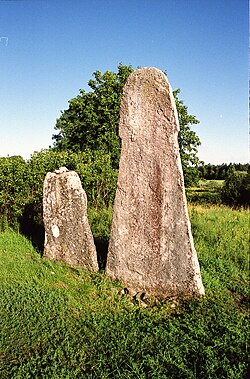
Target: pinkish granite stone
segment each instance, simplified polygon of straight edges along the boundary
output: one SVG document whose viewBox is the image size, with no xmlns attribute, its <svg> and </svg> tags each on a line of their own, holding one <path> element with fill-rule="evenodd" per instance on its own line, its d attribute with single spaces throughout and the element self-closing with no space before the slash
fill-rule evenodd
<svg viewBox="0 0 250 379">
<path fill-rule="evenodd" d="M 107 262 L 107 272 L 110 277 L 121 280 L 132 294 L 143 291 L 147 294 L 164 298 L 171 296 L 186 296 L 190 297 L 203 295 L 204 291 L 196 252 L 194 246 L 186 201 L 183 176 L 178 143 L 179 122 L 171 87 L 165 74 L 156 68 L 143 68 L 137 70 L 130 75 L 124 88 L 120 111 L 120 120 L 119 131 L 122 143 L 117 190 L 115 200 L 111 233 Z"/>
</svg>

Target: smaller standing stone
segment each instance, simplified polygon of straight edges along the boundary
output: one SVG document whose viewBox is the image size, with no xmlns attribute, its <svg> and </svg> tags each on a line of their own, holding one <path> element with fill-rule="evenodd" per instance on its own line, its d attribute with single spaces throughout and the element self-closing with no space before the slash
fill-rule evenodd
<svg viewBox="0 0 250 379">
<path fill-rule="evenodd" d="M 90 229 L 87 216 L 87 198 L 81 184 L 80 179 L 76 172 L 70 171 L 64 166 L 52 173 L 50 172 L 46 175 L 43 190 L 43 217 L 45 229 L 45 234 L 44 257 L 56 260 L 60 260 L 73 265 L 79 265 L 90 271 L 98 271 L 97 253 L 95 248 L 93 236 Z"/>
</svg>

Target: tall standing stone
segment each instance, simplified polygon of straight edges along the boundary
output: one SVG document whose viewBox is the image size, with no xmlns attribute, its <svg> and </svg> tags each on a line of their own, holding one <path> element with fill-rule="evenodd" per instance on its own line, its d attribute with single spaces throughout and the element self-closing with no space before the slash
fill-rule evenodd
<svg viewBox="0 0 250 379">
<path fill-rule="evenodd" d="M 43 191 L 43 215 L 45 230 L 45 235 L 44 256 L 51 259 L 64 261 L 72 265 L 79 265 L 90 271 L 98 271 L 97 255 L 92 234 L 88 223 L 87 212 L 87 200 L 85 192 L 82 187 L 79 176 L 73 171 L 69 171 L 67 168 L 63 167 L 54 172 L 46 174 Z"/>
<path fill-rule="evenodd" d="M 176 296 L 198 296 L 204 294 L 199 265 L 193 242 L 188 214 L 178 142 L 179 123 L 174 99 L 170 85 L 166 77 L 160 70 L 153 68 L 143 68 L 137 70 L 130 75 L 124 88 L 120 111 L 120 119 L 119 132 L 122 142 L 117 191 L 116 194 L 107 263 L 107 272 L 112 278 L 121 279 L 126 287 L 133 293 L 142 291 L 152 295 L 161 297 Z"/>
</svg>

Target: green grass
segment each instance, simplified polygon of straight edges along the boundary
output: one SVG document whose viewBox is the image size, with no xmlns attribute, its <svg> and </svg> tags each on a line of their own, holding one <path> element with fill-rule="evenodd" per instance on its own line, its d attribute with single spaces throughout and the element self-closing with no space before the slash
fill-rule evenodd
<svg viewBox="0 0 250 379">
<path fill-rule="evenodd" d="M 163 303 L 157 302 L 146 308 L 120 293 L 123 285 L 109 280 L 104 273 L 89 273 L 79 268 L 73 268 L 65 264 L 42 259 L 29 242 L 21 235 L 9 230 L 0 234 L 0 378 L 61 378 L 122 378 L 126 379 L 145 378 L 153 379 L 184 378 L 224 378 L 241 379 L 247 377 L 247 362 L 249 323 L 247 322 L 249 289 L 248 282 L 248 221 L 249 215 L 246 210 L 234 210 L 224 207 L 212 207 L 190 206 L 189 210 L 196 247 L 198 253 L 206 296 L 202 299 L 174 302 L 170 300 Z"/>
</svg>

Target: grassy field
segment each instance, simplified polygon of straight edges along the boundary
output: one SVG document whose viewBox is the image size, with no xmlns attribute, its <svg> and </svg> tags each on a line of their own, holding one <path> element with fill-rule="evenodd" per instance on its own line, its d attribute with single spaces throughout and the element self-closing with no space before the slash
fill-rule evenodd
<svg viewBox="0 0 250 379">
<path fill-rule="evenodd" d="M 195 187 L 190 187 L 186 189 L 186 192 L 187 198 L 190 202 L 194 203 L 207 205 L 208 204 L 219 204 L 221 203 L 220 194 L 222 186 L 223 186 L 224 180 L 206 180 L 204 179 L 199 181 L 198 185 Z"/>
<path fill-rule="evenodd" d="M 204 298 L 191 301 L 175 301 L 171 299 L 162 303 L 157 301 L 146 308 L 128 297 L 120 294 L 122 284 L 112 282 L 102 273 L 88 273 L 79 268 L 73 268 L 63 264 L 41 259 L 28 240 L 21 235 L 10 230 L 0 233 L 0 379 L 32 378 L 109 378 L 144 379 L 225 378 L 238 379 L 247 378 L 247 361 L 249 328 L 248 317 L 249 286 L 248 281 L 248 227 L 249 215 L 246 210 L 234 210 L 224 207 L 204 207 L 192 205 L 189 209 L 195 243 L 199 258 L 206 294 Z"/>
</svg>

